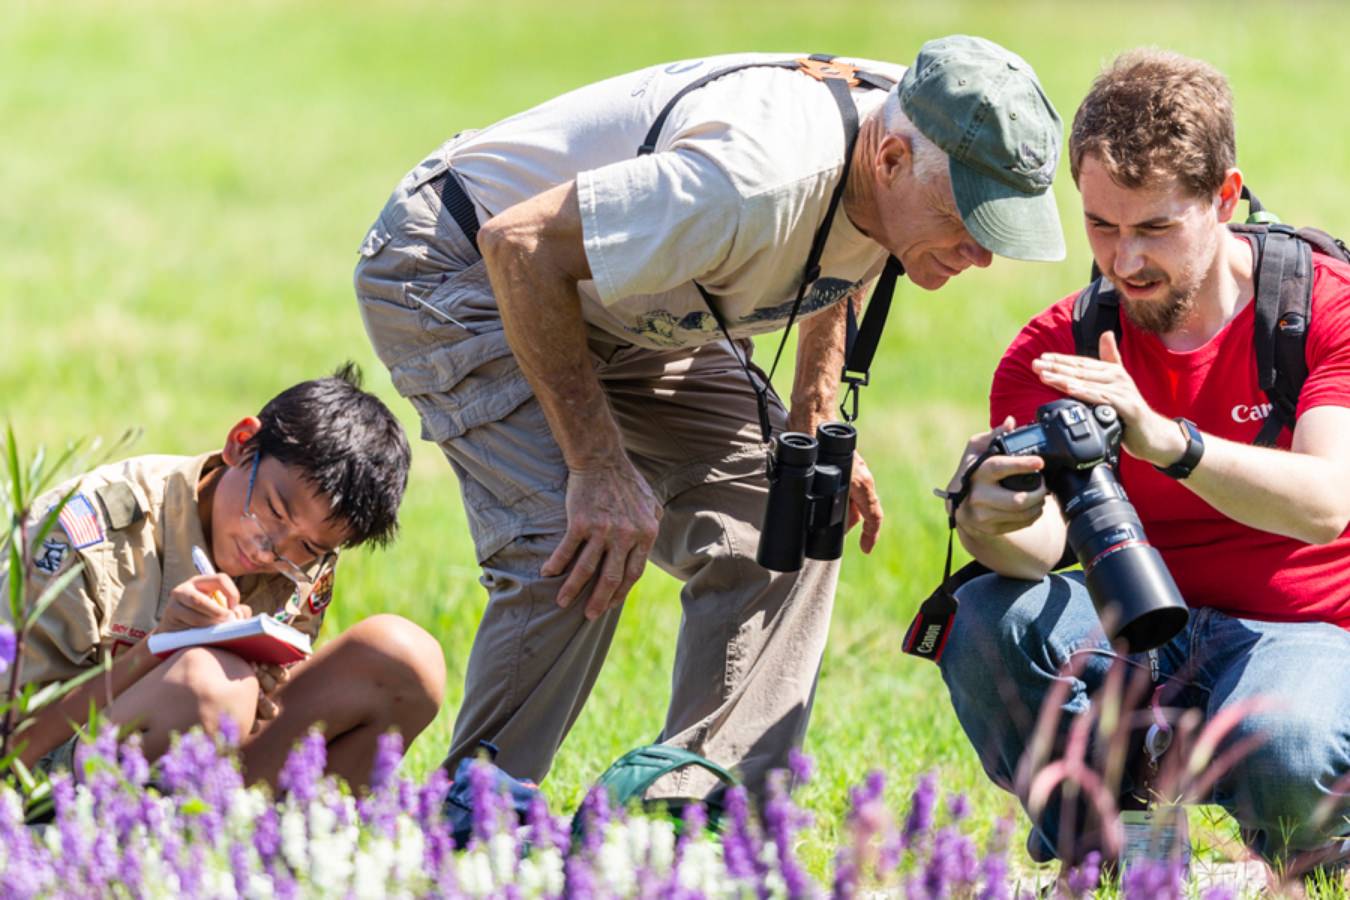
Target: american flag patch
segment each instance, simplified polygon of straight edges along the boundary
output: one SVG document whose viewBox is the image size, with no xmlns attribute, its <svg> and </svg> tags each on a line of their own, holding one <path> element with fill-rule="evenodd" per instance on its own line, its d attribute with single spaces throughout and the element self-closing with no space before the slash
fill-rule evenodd
<svg viewBox="0 0 1350 900">
<path fill-rule="evenodd" d="M 72 497 L 62 510 L 58 518 L 59 523 L 75 549 L 82 549 L 99 543 L 106 539 L 102 524 L 94 507 L 83 493 L 78 493 Z"/>
</svg>

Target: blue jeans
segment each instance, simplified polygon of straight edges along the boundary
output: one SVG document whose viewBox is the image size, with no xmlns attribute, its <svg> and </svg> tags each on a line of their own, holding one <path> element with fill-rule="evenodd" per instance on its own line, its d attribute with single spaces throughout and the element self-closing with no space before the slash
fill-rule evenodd
<svg viewBox="0 0 1350 900">
<path fill-rule="evenodd" d="M 1118 661 L 1158 683 L 1166 682 L 1164 705 L 1199 709 L 1207 721 L 1231 706 L 1263 699 L 1268 705 L 1243 719 L 1218 750 L 1249 738 L 1265 738 L 1216 782 L 1210 799 L 1235 816 L 1255 850 L 1270 858 L 1319 845 L 1349 831 L 1350 796 L 1343 781 L 1350 769 L 1350 632 L 1325 623 L 1273 623 L 1237 618 L 1208 608 L 1193 610 L 1187 626 L 1175 639 L 1151 654 L 1122 655 L 1110 648 L 1079 572 L 1070 571 L 1030 583 L 989 574 L 973 580 L 958 592 L 961 603 L 940 667 L 959 720 L 990 778 L 1009 790 L 1044 699 L 1054 684 L 1068 680 L 1060 726 L 1063 735 L 1074 717 L 1086 712 L 1112 665 Z M 1043 856 L 1051 856 L 1059 843 L 1060 804 L 1052 803 L 1035 824 L 1032 840 Z M 1312 822 L 1316 809 L 1332 794 L 1335 811 L 1318 826 Z M 1064 674 L 1071 663 L 1078 669 L 1074 677 Z"/>
</svg>

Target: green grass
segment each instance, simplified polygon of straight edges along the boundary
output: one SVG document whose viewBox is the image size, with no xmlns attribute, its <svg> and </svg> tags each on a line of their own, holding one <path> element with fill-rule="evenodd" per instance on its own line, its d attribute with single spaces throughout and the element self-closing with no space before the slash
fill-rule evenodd
<svg viewBox="0 0 1350 900">
<path fill-rule="evenodd" d="M 675 4 L 500 2 L 263 3 L 11 2 L 0 35 L 0 299 L 0 411 L 29 445 L 144 426 L 140 451 L 189 453 L 220 445 L 229 426 L 283 387 L 354 357 L 415 436 L 416 417 L 394 393 L 365 339 L 349 286 L 356 246 L 400 175 L 442 140 L 591 80 L 657 61 L 740 49 L 825 50 L 906 62 L 928 37 L 964 30 L 996 39 L 1030 59 L 1066 120 L 1102 62 L 1128 47 L 1153 43 L 1204 57 L 1228 72 L 1236 94 L 1241 165 L 1264 201 L 1287 219 L 1350 235 L 1344 91 L 1350 80 L 1340 8 L 1334 5 L 949 3 L 680 2 Z M 889 514 L 879 549 L 870 559 L 848 551 L 808 745 L 822 772 L 803 797 L 823 823 L 804 850 L 815 871 L 825 870 L 847 786 L 878 765 L 890 772 L 897 801 L 919 772 L 937 766 L 947 787 L 967 790 L 985 817 L 1011 809 L 1010 800 L 987 783 L 957 726 L 935 668 L 899 654 L 901 632 L 940 572 L 946 529 L 931 487 L 946 481 L 964 437 L 982 426 L 989 373 L 1022 320 L 1083 282 L 1088 263 L 1075 192 L 1065 169 L 1055 186 L 1069 238 L 1069 263 L 1053 266 L 999 262 L 932 295 L 903 284 L 864 408 L 862 443 Z M 450 673 L 447 708 L 409 754 L 413 772 L 426 772 L 443 754 L 460 694 L 462 669 L 483 604 L 453 477 L 433 446 L 418 445 L 401 541 L 382 555 L 358 553 L 346 564 L 328 626 L 330 633 L 376 611 L 391 610 L 419 622 L 442 640 Z M 675 582 L 650 571 L 630 597 L 610 659 L 545 788 L 568 807 L 609 762 L 660 729 L 679 613 Z"/>
</svg>

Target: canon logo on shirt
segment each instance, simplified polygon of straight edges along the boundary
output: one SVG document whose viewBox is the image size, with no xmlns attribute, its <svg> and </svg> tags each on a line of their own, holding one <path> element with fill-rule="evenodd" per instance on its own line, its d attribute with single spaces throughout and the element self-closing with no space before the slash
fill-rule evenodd
<svg viewBox="0 0 1350 900">
<path fill-rule="evenodd" d="M 1260 421 L 1267 418 L 1272 408 L 1272 404 L 1265 403 L 1250 406 L 1242 404 L 1237 405 L 1232 409 L 1231 414 L 1234 421 L 1239 423 Z"/>
</svg>

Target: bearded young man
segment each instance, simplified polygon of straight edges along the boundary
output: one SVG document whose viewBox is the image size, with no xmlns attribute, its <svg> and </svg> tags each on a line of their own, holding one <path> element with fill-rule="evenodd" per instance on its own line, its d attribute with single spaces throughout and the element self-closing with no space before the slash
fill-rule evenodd
<svg viewBox="0 0 1350 900">
<path fill-rule="evenodd" d="M 1314 254 L 1307 367 L 1295 420 L 1272 448 L 1252 446 L 1264 403 L 1253 350 L 1255 243 L 1227 228 L 1240 198 L 1244 178 L 1236 166 L 1231 94 L 1224 78 L 1207 64 L 1157 50 L 1126 53 L 1100 76 L 1075 116 L 1069 154 L 1095 262 L 1119 295 L 1122 335 L 1102 334 L 1098 360 L 1074 355 L 1074 293 L 1037 316 L 1017 336 L 995 372 L 989 405 L 994 431 L 971 438 L 952 488 L 996 433 L 1033 421 L 1038 405 L 1065 397 L 1116 407 L 1125 428 L 1118 477 L 1190 607 L 1190 622 L 1176 638 L 1149 654 L 1123 655 L 1106 639 L 1079 572 L 1051 574 L 1065 547 L 1066 529 L 1057 500 L 1045 490 L 1008 491 L 999 479 L 1042 469 L 1041 458 L 994 456 L 977 468 L 954 516 L 963 545 L 994 573 L 967 583 L 941 666 L 958 717 L 992 779 L 1009 788 L 1043 701 L 1055 685 L 1063 687 L 1062 734 L 1089 709 L 1110 668 L 1120 662 L 1163 688 L 1168 707 L 1197 709 L 1209 720 L 1228 710 L 1260 709 L 1242 720 L 1225 747 L 1251 738 L 1259 745 L 1219 778 L 1210 798 L 1236 816 L 1250 845 L 1268 859 L 1317 846 L 1346 831 L 1344 778 L 1350 769 L 1350 686 L 1342 666 L 1350 651 L 1350 266 Z M 1082 816 L 1062 833 L 1060 805 L 1053 803 L 1035 821 L 1028 848 L 1036 858 L 1080 858 L 1101 836 L 1085 835 Z"/>
</svg>

